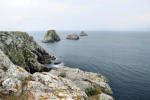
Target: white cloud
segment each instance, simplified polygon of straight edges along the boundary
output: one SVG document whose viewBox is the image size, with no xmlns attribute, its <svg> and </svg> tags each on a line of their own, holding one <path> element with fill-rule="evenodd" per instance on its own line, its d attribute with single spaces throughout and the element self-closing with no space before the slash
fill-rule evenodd
<svg viewBox="0 0 150 100">
<path fill-rule="evenodd" d="M 39 30 L 52 28 L 55 29 L 63 29 L 68 30 L 72 29 L 73 30 L 77 29 L 94 30 L 116 30 L 135 29 L 133 30 L 139 29 L 143 30 L 148 29 L 150 29 L 150 5 L 149 7 L 150 1 L 148 0 L 0 0 L 0 30 L 3 29 L 3 30 L 7 29 L 12 30 Z"/>
</svg>

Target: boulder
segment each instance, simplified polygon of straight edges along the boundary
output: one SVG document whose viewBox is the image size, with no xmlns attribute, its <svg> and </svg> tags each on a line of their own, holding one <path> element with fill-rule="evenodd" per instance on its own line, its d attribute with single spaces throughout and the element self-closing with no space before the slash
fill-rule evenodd
<svg viewBox="0 0 150 100">
<path fill-rule="evenodd" d="M 109 85 L 108 86 L 108 81 L 106 77 L 105 79 L 105 77 L 101 75 L 96 73 L 86 72 L 79 69 L 75 69 L 64 66 L 62 66 L 60 67 L 55 70 L 54 69 L 49 72 L 53 74 L 53 75 L 57 75 L 57 76 L 65 78 L 70 80 L 78 87 L 82 90 L 86 92 L 86 93 L 89 97 L 97 95 L 95 96 L 97 96 L 103 93 L 106 94 L 110 94 L 111 96 L 112 92 L 112 91 Z M 97 99 L 100 100 L 102 99 Z"/>
<path fill-rule="evenodd" d="M 83 30 L 80 34 L 80 36 L 87 36 L 87 35 Z"/>
<path fill-rule="evenodd" d="M 79 38 L 80 37 L 76 34 L 69 34 L 71 35 L 67 35 L 66 39 L 74 40 L 78 40 Z"/>
<path fill-rule="evenodd" d="M 47 71 L 51 69 L 46 68 L 43 64 L 47 63 L 51 63 L 52 56 L 47 53 L 43 48 L 34 41 L 33 37 L 28 35 L 26 32 L 10 31 L 0 31 L 0 48 L 9 58 L 13 63 L 19 66 L 20 66 L 30 72 L 33 73 L 37 71 Z"/>
<path fill-rule="evenodd" d="M 47 42 L 51 42 L 60 41 L 60 39 L 58 35 L 57 35 L 55 30 L 48 30 L 46 33 L 42 42 L 46 43 Z"/>
</svg>

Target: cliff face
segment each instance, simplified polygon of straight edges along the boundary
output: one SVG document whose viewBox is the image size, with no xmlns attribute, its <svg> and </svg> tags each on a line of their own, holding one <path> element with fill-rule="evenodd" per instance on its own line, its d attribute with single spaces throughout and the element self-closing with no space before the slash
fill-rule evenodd
<svg viewBox="0 0 150 100">
<path fill-rule="evenodd" d="M 0 48 L 10 59 L 13 63 L 24 68 L 28 71 L 32 73 L 38 71 L 49 70 L 42 65 L 45 63 L 50 63 L 52 58 L 46 51 L 33 40 L 33 37 L 29 36 L 27 33 L 23 32 L 10 32 L 4 31 L 6 32 L 1 31 L 0 34 Z"/>
</svg>

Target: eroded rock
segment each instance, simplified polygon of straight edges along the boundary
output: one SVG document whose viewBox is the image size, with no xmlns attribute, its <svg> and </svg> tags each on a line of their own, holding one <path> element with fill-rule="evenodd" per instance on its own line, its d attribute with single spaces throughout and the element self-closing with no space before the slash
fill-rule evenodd
<svg viewBox="0 0 150 100">
<path fill-rule="evenodd" d="M 99 99 L 102 100 L 114 100 L 111 96 L 104 93 L 102 93 L 99 95 Z"/>
<path fill-rule="evenodd" d="M 28 73 L 27 71 L 22 68 L 18 66 L 13 64 L 5 54 L 0 50 L 0 68 L 2 73 L 0 75 L 0 98 L 2 99 L 5 97 L 6 100 L 9 98 L 13 98 L 17 96 L 23 97 L 27 99 L 24 100 L 94 100 L 113 100 L 113 98 L 109 95 L 105 93 L 110 93 L 111 89 L 107 83 L 107 79 L 103 76 L 99 74 L 89 72 L 85 72 L 79 69 L 74 69 L 63 66 L 59 68 L 56 70 L 52 70 L 49 72 L 37 72 L 33 74 Z M 104 90 L 108 87 L 109 92 Z M 2 67 L 6 67 L 5 71 Z M 15 96 L 9 96 L 13 94 Z"/>
<path fill-rule="evenodd" d="M 51 42 L 60 41 L 60 38 L 57 34 L 55 30 L 48 30 L 45 35 L 43 40 L 41 41 L 46 43 L 47 42 Z"/>
<path fill-rule="evenodd" d="M 13 63 L 19 66 L 20 66 L 30 72 L 33 73 L 37 71 L 49 70 L 47 69 L 49 68 L 44 67 L 43 63 L 50 63 L 51 61 L 51 56 L 40 46 L 32 39 L 34 38 L 30 36 L 25 32 L 20 32 L 14 31 L 16 32 L 6 31 L 0 31 L 0 48 L 9 58 Z"/>
<path fill-rule="evenodd" d="M 105 78 L 105 77 L 101 75 L 96 73 L 86 72 L 79 69 L 73 69 L 68 67 L 63 66 L 59 67 L 59 68 L 55 70 L 52 70 L 49 72 L 55 75 L 69 79 L 75 84 L 82 90 L 86 92 L 86 93 L 89 97 L 92 96 L 97 95 L 98 97 L 98 95 L 103 93 L 106 94 L 106 93 L 108 94 L 112 94 L 112 91 L 110 87 L 107 82 L 109 81 Z M 102 99 L 97 99 L 100 100 Z"/>
<path fill-rule="evenodd" d="M 66 39 L 74 40 L 78 40 L 79 38 L 80 37 L 76 34 L 71 34 L 67 35 Z"/>
<path fill-rule="evenodd" d="M 83 91 L 79 88 L 70 80 L 59 77 L 48 72 L 37 72 L 33 74 L 28 73 L 27 71 L 22 68 L 18 66 L 13 64 L 5 54 L 0 50 L 0 65 L 3 65 L 3 66 L 0 66 L 0 68 L 3 73 L 1 73 L 0 78 L 0 99 L 16 100 L 16 96 L 25 96 L 23 100 L 87 100 L 88 98 L 85 92 Z M 3 68 L 4 66 L 8 69 L 7 70 L 3 70 Z"/>
<path fill-rule="evenodd" d="M 87 34 L 83 31 L 78 35 L 83 36 L 87 36 Z"/>
</svg>

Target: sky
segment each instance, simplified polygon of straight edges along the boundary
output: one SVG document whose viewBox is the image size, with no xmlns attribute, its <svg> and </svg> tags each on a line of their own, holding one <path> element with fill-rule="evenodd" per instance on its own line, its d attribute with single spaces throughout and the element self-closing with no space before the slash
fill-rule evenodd
<svg viewBox="0 0 150 100">
<path fill-rule="evenodd" d="M 131 31 L 150 31 L 150 0 L 0 0 L 0 30 L 15 30 L 22 31 L 29 30 L 27 31 L 38 30 L 46 30 L 50 29 L 61 30 L 106 30 L 117 31 L 115 30 L 124 31 L 124 30 Z"/>
</svg>

